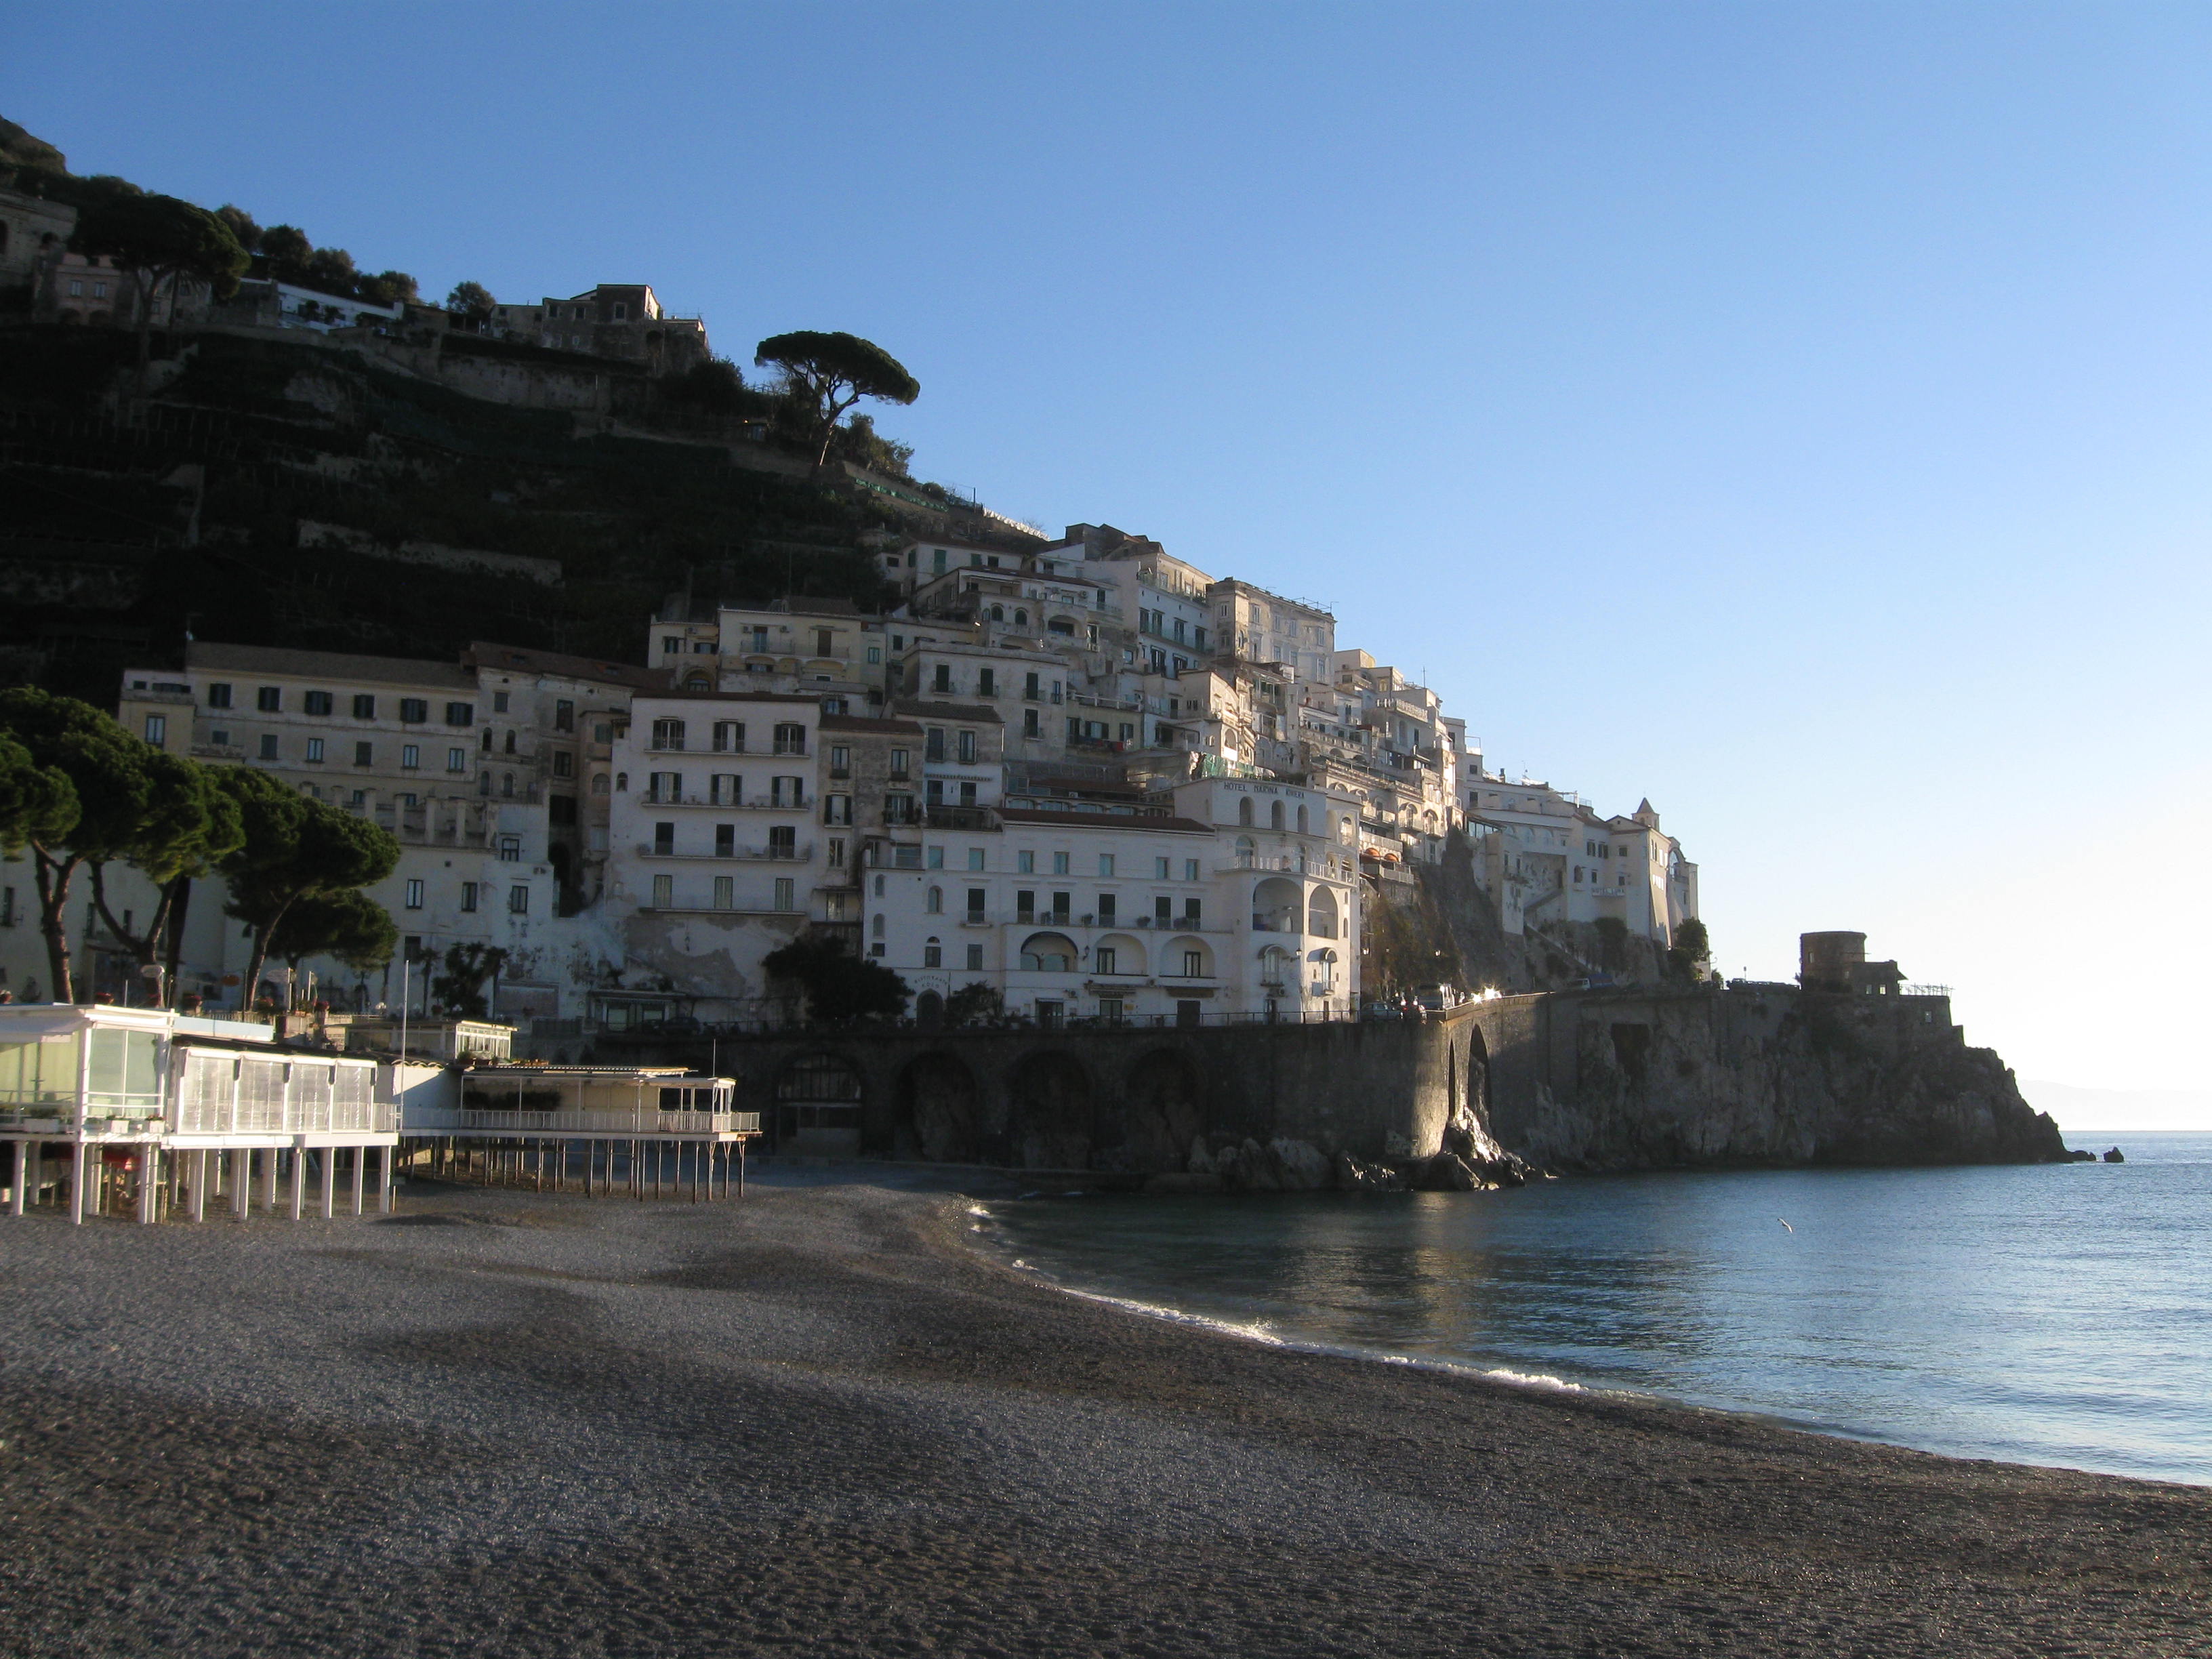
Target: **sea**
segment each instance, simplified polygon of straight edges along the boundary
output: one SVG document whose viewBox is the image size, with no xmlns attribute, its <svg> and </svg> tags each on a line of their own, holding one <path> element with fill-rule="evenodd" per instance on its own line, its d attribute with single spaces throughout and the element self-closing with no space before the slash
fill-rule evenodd
<svg viewBox="0 0 2212 1659">
<path fill-rule="evenodd" d="M 2212 1485 L 2212 1133 L 2069 1134 L 2069 1145 L 2122 1151 L 2124 1163 L 1968 1168 L 1678 1172 L 1552 1180 L 1501 1193 L 1166 1196 L 1043 1194 L 975 1206 L 978 1232 L 1024 1267 L 1070 1290 L 1273 1343 L 1498 1374 L 1541 1387 L 1618 1391 L 1756 1414 L 1798 1427 L 1954 1455 Z"/>
</svg>

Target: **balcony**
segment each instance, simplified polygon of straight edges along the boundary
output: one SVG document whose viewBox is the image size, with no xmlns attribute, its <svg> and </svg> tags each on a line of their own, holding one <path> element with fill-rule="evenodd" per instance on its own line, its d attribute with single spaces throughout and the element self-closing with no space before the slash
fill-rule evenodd
<svg viewBox="0 0 2212 1659">
<path fill-rule="evenodd" d="M 956 830 L 994 831 L 1002 828 L 999 815 L 993 809 L 979 806 L 933 805 L 924 808 L 924 821 L 928 828 Z"/>
<path fill-rule="evenodd" d="M 817 803 L 814 797 L 802 793 L 780 798 L 773 795 L 748 797 L 736 799 L 718 799 L 712 796 L 693 793 L 665 794 L 649 788 L 637 796 L 640 805 L 662 806 L 706 806 L 725 811 L 808 811 Z"/>
<path fill-rule="evenodd" d="M 776 848 L 736 848 L 728 852 L 679 851 L 657 843 L 639 843 L 636 847 L 637 855 L 643 858 L 727 863 L 739 860 L 807 861 L 812 857 L 813 845 L 810 843 L 794 843 L 788 850 Z"/>
</svg>

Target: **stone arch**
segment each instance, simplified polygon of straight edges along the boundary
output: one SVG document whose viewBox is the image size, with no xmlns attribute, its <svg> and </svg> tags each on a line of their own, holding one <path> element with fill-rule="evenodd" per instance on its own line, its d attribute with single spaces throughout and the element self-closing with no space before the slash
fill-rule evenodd
<svg viewBox="0 0 2212 1659">
<path fill-rule="evenodd" d="M 990 620 L 994 623 L 1004 623 L 1006 617 L 1004 606 L 999 604 L 993 604 L 989 609 Z"/>
<path fill-rule="evenodd" d="M 944 996 L 936 989 L 925 989 L 917 995 L 915 1001 L 915 1016 L 917 1024 L 926 1030 L 936 1030 L 942 1023 L 945 1003 Z"/>
<path fill-rule="evenodd" d="M 1148 1172 L 1178 1171 L 1185 1167 L 1191 1146 L 1205 1125 L 1205 1094 L 1199 1072 L 1184 1053 L 1164 1048 L 1143 1055 L 1130 1067 L 1124 1092 L 1121 1141 L 1111 1161 L 1123 1168 Z"/>
<path fill-rule="evenodd" d="M 1269 826 L 1273 830 L 1280 831 L 1285 829 L 1285 804 L 1279 799 L 1270 802 Z"/>
<path fill-rule="evenodd" d="M 1248 796 L 1240 798 L 1238 804 L 1238 825 L 1249 828 L 1255 822 L 1252 799 Z"/>
<path fill-rule="evenodd" d="M 847 1156 L 858 1151 L 865 1085 L 860 1073 L 843 1057 L 824 1051 L 813 1051 L 796 1055 L 783 1066 L 775 1084 L 776 1147 L 780 1150 Z"/>
<path fill-rule="evenodd" d="M 1010 1161 L 1018 1167 L 1071 1170 L 1089 1167 L 1095 1137 L 1092 1091 L 1089 1074 L 1075 1058 L 1060 1051 L 1030 1054 L 1016 1066 L 1012 1078 L 1009 1137 Z"/>
<path fill-rule="evenodd" d="M 981 1118 L 977 1086 L 972 1072 L 963 1061 L 949 1053 L 929 1053 L 918 1056 L 900 1072 L 896 1087 L 897 1107 L 894 1136 L 895 1156 L 898 1158 L 973 1164 L 981 1160 Z"/>
<path fill-rule="evenodd" d="M 1295 825 L 1297 833 L 1303 836 L 1309 833 L 1310 818 L 1308 807 L 1303 803 L 1296 807 Z"/>
</svg>

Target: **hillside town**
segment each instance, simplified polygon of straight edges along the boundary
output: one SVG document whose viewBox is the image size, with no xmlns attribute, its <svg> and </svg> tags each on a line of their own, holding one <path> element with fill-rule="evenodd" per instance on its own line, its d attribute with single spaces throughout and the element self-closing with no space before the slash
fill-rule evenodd
<svg viewBox="0 0 2212 1659">
<path fill-rule="evenodd" d="M 738 1027 L 798 1016 L 762 959 L 799 934 L 832 937 L 902 977 L 923 1021 L 978 984 L 990 1009 L 1039 1024 L 1353 1018 L 1368 1001 L 1412 988 L 1364 972 L 1364 918 L 1403 897 L 1458 838 L 1505 935 L 1571 937 L 1607 921 L 1662 951 L 1698 906 L 1697 872 L 1649 804 L 1612 816 L 1549 784 L 1499 775 L 1435 693 L 1362 649 L 1340 647 L 1327 610 L 1200 570 L 1148 538 L 1087 523 L 1030 552 L 915 540 L 880 556 L 902 601 L 882 615 L 802 597 L 704 605 L 673 595 L 649 623 L 637 662 L 593 661 L 485 641 L 450 664 L 191 641 L 179 665 L 132 668 L 118 688 L 118 720 L 151 745 L 210 763 L 254 767 L 393 834 L 400 863 L 372 893 L 400 928 L 403 960 L 370 975 L 313 958 L 246 994 L 246 940 L 215 902 L 195 905 L 185 921 L 179 979 L 210 1008 L 313 995 L 353 1011 L 401 1005 L 403 968 L 471 945 L 501 953 L 493 1011 L 505 1020 L 619 1030 L 668 1024 Z M 127 994 L 131 961 L 89 911 L 78 943 L 88 981 Z M 42 958 L 36 933 L 17 924 L 0 933 L 0 965 L 19 997 L 34 991 Z M 0 894 L 9 922 L 24 918 L 26 878 Z M 429 1012 L 430 975 L 416 971 L 403 994 Z"/>
<path fill-rule="evenodd" d="M 1328 608 L 1198 567 L 1149 537 L 1084 522 L 1055 538 L 905 477 L 897 454 L 833 410 L 818 455 L 775 453 L 763 419 L 724 419 L 719 463 L 835 483 L 883 518 L 856 537 L 872 599 L 823 596 L 787 550 L 784 592 L 730 577 L 687 585 L 610 635 L 635 647 L 604 658 L 486 638 L 440 659 L 244 642 L 222 611 L 194 613 L 180 641 L 148 629 L 107 695 L 125 731 L 173 757 L 256 770 L 396 838 L 398 865 L 367 890 L 398 928 L 398 949 L 373 968 L 324 953 L 261 957 L 213 876 L 173 912 L 161 987 L 130 935 L 164 902 L 153 881 L 124 862 L 65 918 L 76 987 L 124 1004 L 184 995 L 205 1010 L 314 1004 L 355 1012 L 483 1012 L 549 1041 L 604 1032 L 762 1029 L 806 1018 L 805 997 L 768 959 L 796 940 L 826 941 L 897 976 L 913 1021 L 1149 1024 L 1343 1020 L 1495 990 L 1657 979 L 1698 905 L 1698 872 L 1648 802 L 1611 814 L 1552 784 L 1491 770 L 1466 718 L 1387 659 L 1342 640 Z M 604 283 L 571 296 L 503 301 L 470 283 L 434 305 L 402 273 L 359 274 L 348 256 L 222 210 L 248 260 L 234 279 L 141 269 L 78 233 L 107 198 L 52 166 L 0 177 L 0 290 L 29 331 L 66 336 L 161 328 L 167 356 L 138 374 L 140 399 L 222 343 L 285 343 L 401 382 L 611 431 L 660 393 L 720 372 L 701 318 L 669 313 L 652 285 Z M 560 558 L 403 539 L 300 514 L 284 521 L 292 561 L 353 556 L 463 573 L 493 592 L 561 587 Z M 27 854 L 0 865 L 0 989 L 25 1002 L 54 990 Z M 75 584 L 107 550 L 14 542 L 11 565 Z M 405 477 L 368 450 L 280 462 L 362 487 Z M 349 393 L 290 369 L 283 396 L 313 416 Z M 41 635 L 36 660 L 68 666 L 82 635 Z M 193 463 L 161 482 L 207 490 Z M 214 538 L 194 508 L 180 541 Z"/>
</svg>

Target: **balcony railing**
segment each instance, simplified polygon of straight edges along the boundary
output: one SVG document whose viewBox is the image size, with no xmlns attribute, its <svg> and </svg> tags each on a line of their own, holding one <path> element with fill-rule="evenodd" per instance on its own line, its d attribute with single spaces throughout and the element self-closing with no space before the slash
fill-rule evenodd
<svg viewBox="0 0 2212 1659">
<path fill-rule="evenodd" d="M 635 1108 L 541 1110 L 409 1107 L 401 1130 L 407 1135 L 490 1131 L 544 1135 L 659 1134 L 696 1135 L 760 1133 L 760 1114 L 753 1112 L 661 1111 L 650 1104 Z"/>
<path fill-rule="evenodd" d="M 793 843 L 790 847 L 733 848 L 727 851 L 682 851 L 654 842 L 637 844 L 636 851 L 640 857 L 719 862 L 752 860 L 805 861 L 812 856 L 812 843 Z"/>
<path fill-rule="evenodd" d="M 782 799 L 773 796 L 753 796 L 731 799 L 717 799 L 710 794 L 684 793 L 665 793 L 649 787 L 638 797 L 641 805 L 656 805 L 708 806 L 728 811 L 808 811 L 815 803 L 815 798 L 803 793 Z"/>
<path fill-rule="evenodd" d="M 925 808 L 926 823 L 928 828 L 962 830 L 987 831 L 1000 829 L 999 815 L 993 809 L 979 806 L 933 805 Z"/>
</svg>

